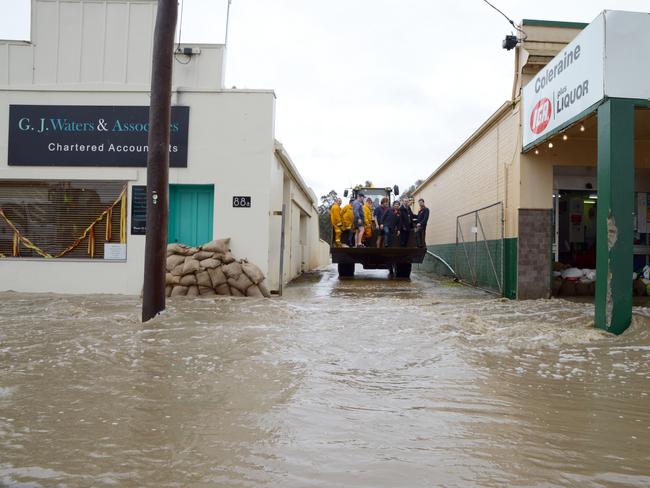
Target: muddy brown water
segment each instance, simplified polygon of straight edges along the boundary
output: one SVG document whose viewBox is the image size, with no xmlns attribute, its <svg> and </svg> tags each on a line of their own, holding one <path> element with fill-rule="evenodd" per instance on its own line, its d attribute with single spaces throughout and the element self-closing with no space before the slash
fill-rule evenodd
<svg viewBox="0 0 650 488">
<path fill-rule="evenodd" d="M 145 325 L 139 323 L 140 307 L 137 297 L 0 294 L 0 486 L 23 487 L 149 486 L 156 487 L 575 487 L 650 487 L 650 309 L 635 308 L 634 325 L 619 338 L 593 330 L 593 305 L 556 300 L 512 302 L 442 280 L 417 274 L 412 281 L 388 281 L 382 272 L 364 272 L 353 280 L 341 281 L 332 270 L 308 276 L 287 288 L 283 299 L 173 299 L 164 315 Z"/>
</svg>

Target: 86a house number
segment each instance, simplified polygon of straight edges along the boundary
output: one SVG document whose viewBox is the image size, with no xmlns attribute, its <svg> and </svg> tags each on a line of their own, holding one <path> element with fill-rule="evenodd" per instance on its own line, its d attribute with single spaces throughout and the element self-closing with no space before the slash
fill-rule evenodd
<svg viewBox="0 0 650 488">
<path fill-rule="evenodd" d="M 249 196 L 234 196 L 233 199 L 233 207 L 239 208 L 246 207 L 244 208 L 251 207 L 251 197 Z"/>
</svg>

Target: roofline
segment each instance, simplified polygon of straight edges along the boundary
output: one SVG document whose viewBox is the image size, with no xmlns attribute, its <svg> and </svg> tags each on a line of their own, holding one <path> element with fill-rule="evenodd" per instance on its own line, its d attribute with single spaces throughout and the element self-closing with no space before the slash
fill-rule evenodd
<svg viewBox="0 0 650 488">
<path fill-rule="evenodd" d="M 526 25 L 531 26 L 565 28 L 578 29 L 582 30 L 589 25 L 588 23 L 576 22 L 555 21 L 535 19 L 522 19 L 522 26 Z"/>
<path fill-rule="evenodd" d="M 444 169 L 452 163 L 461 155 L 485 132 L 492 126 L 510 110 L 514 108 L 517 102 L 506 101 L 467 139 L 436 169 L 419 185 L 414 192 L 415 194 L 432 180 L 437 175 Z"/>
<path fill-rule="evenodd" d="M 274 147 L 275 153 L 286 168 L 306 196 L 311 200 L 312 205 L 316 209 L 317 200 L 316 196 L 312 189 L 307 186 L 284 147 L 278 140 L 275 140 Z"/>
</svg>

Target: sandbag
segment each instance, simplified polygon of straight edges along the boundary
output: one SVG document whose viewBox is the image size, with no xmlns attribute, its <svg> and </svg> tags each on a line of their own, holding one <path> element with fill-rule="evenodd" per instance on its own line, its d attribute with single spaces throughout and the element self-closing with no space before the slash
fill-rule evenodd
<svg viewBox="0 0 650 488">
<path fill-rule="evenodd" d="M 188 287 L 180 285 L 177 285 L 173 287 L 170 296 L 173 297 L 179 296 L 183 296 L 187 295 L 188 289 Z"/>
<path fill-rule="evenodd" d="M 227 278 L 238 279 L 242 272 L 242 264 L 235 262 L 231 262 L 230 264 L 224 265 L 221 268 L 223 272 Z"/>
<path fill-rule="evenodd" d="M 165 295 L 166 297 L 170 297 L 173 286 L 169 285 L 166 286 Z"/>
<path fill-rule="evenodd" d="M 168 245 L 167 249 L 168 257 L 172 253 L 187 256 L 192 255 L 198 251 L 198 249 L 194 247 L 191 247 L 177 243 L 173 243 Z"/>
<path fill-rule="evenodd" d="M 168 272 L 169 273 L 166 273 L 165 279 L 166 285 L 175 285 L 180 283 L 180 276 L 176 276 Z"/>
<path fill-rule="evenodd" d="M 246 262 L 241 264 L 242 270 L 254 284 L 258 284 L 264 280 L 264 275 L 258 266 L 252 263 Z"/>
<path fill-rule="evenodd" d="M 178 265 L 173 269 L 170 272 L 171 274 L 175 276 L 179 276 L 179 277 L 183 275 L 184 263 L 183 261 L 183 263 Z"/>
<path fill-rule="evenodd" d="M 230 288 L 227 283 L 223 283 L 215 288 L 215 292 L 219 295 L 225 296 L 229 296 L 231 295 Z"/>
<path fill-rule="evenodd" d="M 194 285 L 188 288 L 187 295 L 189 297 L 198 297 L 199 295 L 199 291 L 198 286 Z"/>
<path fill-rule="evenodd" d="M 229 238 L 221 239 L 214 240 L 205 244 L 201 246 L 201 249 L 205 251 L 216 252 L 223 254 L 229 252 L 230 237 Z"/>
<path fill-rule="evenodd" d="M 637 279 L 633 283 L 633 294 L 636 296 L 645 296 L 646 294 L 646 286 L 642 281 Z"/>
<path fill-rule="evenodd" d="M 184 256 L 176 254 L 167 257 L 166 262 L 166 267 L 167 271 L 171 271 L 173 269 L 178 265 L 184 262 L 185 258 Z"/>
<path fill-rule="evenodd" d="M 198 286 L 200 296 L 216 296 L 216 292 L 215 291 L 212 287 L 208 287 L 202 286 Z"/>
<path fill-rule="evenodd" d="M 212 287 L 216 289 L 218 286 L 226 284 L 227 278 L 223 272 L 221 268 L 217 268 L 213 269 L 208 269 L 207 271 L 209 275 L 211 281 Z"/>
<path fill-rule="evenodd" d="M 560 291 L 561 296 L 575 296 L 576 294 L 576 282 L 571 280 L 564 280 Z"/>
<path fill-rule="evenodd" d="M 208 272 L 206 271 L 200 271 L 202 272 L 197 272 L 195 275 L 196 279 L 196 283 L 200 286 L 208 287 L 212 287 L 212 284 L 210 276 Z"/>
<path fill-rule="evenodd" d="M 553 279 L 552 288 L 552 295 L 555 296 L 559 296 L 563 281 L 561 277 L 557 277 Z"/>
<path fill-rule="evenodd" d="M 569 268 L 562 271 L 562 278 L 567 279 L 567 278 L 572 279 L 578 279 L 582 277 L 583 273 L 581 269 L 577 268 Z"/>
<path fill-rule="evenodd" d="M 243 273 L 236 279 L 228 278 L 227 282 L 231 288 L 236 288 L 244 294 L 249 287 L 253 285 L 253 282 Z"/>
<path fill-rule="evenodd" d="M 263 283 L 259 283 L 257 286 L 264 297 L 269 298 L 271 297 L 271 295 L 267 287 Z"/>
<path fill-rule="evenodd" d="M 201 250 L 199 251 L 193 255 L 193 258 L 199 261 L 213 257 L 214 252 L 202 251 Z"/>
<path fill-rule="evenodd" d="M 200 268 L 199 261 L 198 261 L 194 259 L 190 256 L 188 256 L 185 260 L 183 267 L 183 273 L 181 274 L 185 275 L 199 271 Z"/>
<path fill-rule="evenodd" d="M 171 243 L 173 244 L 168 244 L 167 249 L 167 255 L 169 256 L 173 254 L 183 254 L 186 248 L 187 247 L 177 243 Z"/>
<path fill-rule="evenodd" d="M 209 258 L 200 261 L 200 267 L 206 269 L 212 269 L 221 266 L 221 261 L 217 259 L 213 258 Z"/>
<path fill-rule="evenodd" d="M 590 294 L 590 286 L 589 286 L 591 282 L 578 281 L 575 285 L 575 291 L 577 296 L 589 296 Z"/>
<path fill-rule="evenodd" d="M 221 258 L 220 256 L 221 261 L 225 264 L 229 264 L 236 261 L 236 260 L 233 254 L 229 252 L 226 252 Z"/>
<path fill-rule="evenodd" d="M 180 285 L 186 286 L 190 286 L 198 284 L 197 283 L 197 279 L 195 275 L 193 274 L 189 274 L 182 276 L 180 279 Z"/>
<path fill-rule="evenodd" d="M 245 295 L 245 294 L 236 288 L 231 286 L 230 289 L 231 295 L 237 297 L 244 297 Z"/>
<path fill-rule="evenodd" d="M 246 296 L 250 297 L 254 297 L 261 298 L 264 296 L 257 285 L 254 285 L 249 287 L 246 291 Z"/>
</svg>

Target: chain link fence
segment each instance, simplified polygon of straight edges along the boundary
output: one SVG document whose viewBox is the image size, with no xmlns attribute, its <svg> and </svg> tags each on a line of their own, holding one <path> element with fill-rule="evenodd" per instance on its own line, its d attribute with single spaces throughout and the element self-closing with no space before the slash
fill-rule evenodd
<svg viewBox="0 0 650 488">
<path fill-rule="evenodd" d="M 461 280 L 474 286 L 498 293 L 503 295 L 504 287 L 504 211 L 502 201 L 465 214 L 458 216 L 456 220 L 456 244 L 454 260 L 454 269 Z"/>
</svg>

